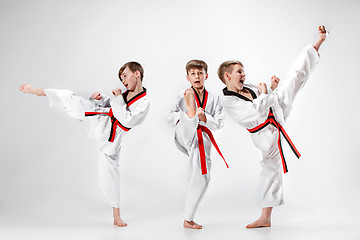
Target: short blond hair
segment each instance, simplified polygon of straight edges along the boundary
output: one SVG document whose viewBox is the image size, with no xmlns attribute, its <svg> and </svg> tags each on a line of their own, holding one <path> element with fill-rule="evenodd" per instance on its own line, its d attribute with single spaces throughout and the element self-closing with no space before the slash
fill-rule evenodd
<svg viewBox="0 0 360 240">
<path fill-rule="evenodd" d="M 225 72 L 231 73 L 232 72 L 235 65 L 241 65 L 239 66 L 244 67 L 242 63 L 240 61 L 234 60 L 229 60 L 231 61 L 226 61 L 222 63 L 218 69 L 218 76 L 223 83 L 226 84 L 224 76 Z"/>
</svg>

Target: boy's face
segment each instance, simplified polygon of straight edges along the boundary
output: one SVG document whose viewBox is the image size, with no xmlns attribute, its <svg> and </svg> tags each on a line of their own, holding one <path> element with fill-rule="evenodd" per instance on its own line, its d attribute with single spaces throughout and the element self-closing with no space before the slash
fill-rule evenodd
<svg viewBox="0 0 360 240">
<path fill-rule="evenodd" d="M 237 64 L 235 66 L 234 64 L 233 71 L 230 73 L 226 72 L 225 74 L 226 84 L 228 88 L 234 89 L 238 90 L 238 91 L 243 89 L 243 84 L 245 80 L 245 76 L 244 69 L 241 65 Z"/>
<path fill-rule="evenodd" d="M 121 75 L 121 80 L 125 87 L 130 91 L 134 91 L 138 82 L 138 81 L 142 81 L 140 79 L 140 72 L 138 71 L 133 72 L 128 68 L 130 67 L 126 67 L 122 74 Z"/>
<path fill-rule="evenodd" d="M 187 74 L 187 80 L 189 81 L 193 88 L 198 89 L 203 89 L 204 87 L 204 82 L 208 77 L 208 75 L 204 69 L 190 69 Z"/>
</svg>

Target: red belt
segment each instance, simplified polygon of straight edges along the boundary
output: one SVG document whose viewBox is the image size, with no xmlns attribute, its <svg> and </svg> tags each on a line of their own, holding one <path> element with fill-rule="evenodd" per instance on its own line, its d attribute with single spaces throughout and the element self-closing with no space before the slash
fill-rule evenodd
<svg viewBox="0 0 360 240">
<path fill-rule="evenodd" d="M 116 129 L 117 125 L 118 126 L 123 130 L 127 132 L 132 128 L 128 128 L 122 125 L 114 116 L 112 110 L 112 108 L 111 107 L 109 113 L 105 112 L 85 112 L 85 117 L 90 116 L 98 115 L 101 114 L 109 116 L 111 119 L 111 130 L 110 135 L 108 140 L 109 142 L 113 142 L 115 137 Z"/>
<path fill-rule="evenodd" d="M 268 117 L 266 121 L 258 126 L 251 129 L 247 129 L 250 133 L 254 133 L 259 131 L 266 127 L 267 125 L 271 124 L 277 128 L 279 134 L 278 139 L 278 147 L 280 152 L 280 156 L 281 156 L 284 173 L 288 172 L 287 166 L 283 152 L 281 142 L 281 137 L 280 132 L 287 141 L 297 158 L 300 158 L 300 154 L 294 145 L 284 129 L 276 120 L 273 113 L 271 108 L 270 108 Z"/>
<path fill-rule="evenodd" d="M 202 132 L 205 132 L 209 137 L 212 143 L 221 157 L 222 157 L 228 169 L 229 167 L 218 146 L 210 130 L 206 127 L 202 125 L 198 125 L 197 131 L 198 141 L 200 156 L 200 162 L 202 174 L 203 175 L 207 174 L 206 160 L 205 155 L 204 143 L 203 139 Z"/>
</svg>

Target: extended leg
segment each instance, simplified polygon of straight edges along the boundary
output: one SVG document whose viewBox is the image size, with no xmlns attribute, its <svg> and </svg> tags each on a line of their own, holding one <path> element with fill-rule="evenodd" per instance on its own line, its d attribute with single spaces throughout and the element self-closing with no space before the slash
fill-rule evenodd
<svg viewBox="0 0 360 240">
<path fill-rule="evenodd" d="M 37 88 L 32 86 L 28 84 L 24 84 L 20 87 L 20 91 L 27 93 L 33 94 L 39 96 L 46 96 L 49 102 L 49 106 L 52 107 L 56 105 L 63 107 L 67 114 L 71 117 L 77 119 L 81 121 L 84 119 L 84 112 L 94 107 L 94 104 L 90 101 L 79 96 L 78 96 L 73 92 L 69 90 L 61 89 L 47 89 Z"/>
<path fill-rule="evenodd" d="M 33 86 L 28 84 L 24 84 L 20 86 L 19 90 L 25 93 L 28 93 L 33 94 L 39 96 L 46 96 L 44 90 L 45 89 L 33 87 Z"/>
<path fill-rule="evenodd" d="M 279 102 L 284 111 L 284 115 L 285 119 L 288 117 L 291 111 L 293 102 L 297 95 L 299 90 L 303 88 L 309 78 L 310 75 L 313 71 L 319 59 L 319 56 L 317 51 L 322 43 L 325 41 L 326 36 L 325 29 L 321 27 L 318 39 L 314 44 L 314 47 L 310 44 L 304 48 L 296 60 L 289 72 L 288 78 L 284 82 L 280 81 L 279 87 L 274 91 L 278 93 L 279 98 Z"/>
<path fill-rule="evenodd" d="M 319 51 L 319 49 L 322 44 L 325 40 L 327 36 L 327 32 L 325 28 L 325 26 L 319 26 L 319 34 L 318 38 L 314 44 L 313 45 L 316 50 Z"/>
</svg>

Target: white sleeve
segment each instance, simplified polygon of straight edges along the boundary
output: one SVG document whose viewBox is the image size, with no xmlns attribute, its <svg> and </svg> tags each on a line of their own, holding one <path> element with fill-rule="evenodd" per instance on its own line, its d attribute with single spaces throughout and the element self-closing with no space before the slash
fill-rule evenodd
<svg viewBox="0 0 360 240">
<path fill-rule="evenodd" d="M 241 123 L 246 123 L 255 121 L 259 119 L 259 117 L 266 115 L 266 117 L 270 107 L 274 105 L 275 102 L 273 93 L 270 95 L 262 93 L 257 98 L 253 100 L 253 102 L 243 100 L 232 97 L 231 98 L 225 97 L 224 104 L 226 110 L 229 114 L 236 122 Z"/>
<path fill-rule="evenodd" d="M 205 114 L 207 120 L 206 125 L 210 130 L 216 130 L 222 128 L 224 125 L 224 119 L 223 106 L 220 101 L 218 96 L 216 97 L 215 106 L 215 112 L 213 115 L 206 113 Z"/>
<path fill-rule="evenodd" d="M 89 97 L 89 100 L 97 107 L 110 107 L 110 99 L 111 101 L 110 97 L 103 94 L 101 94 L 102 98 L 100 100 L 92 99 L 92 97 Z"/>
<path fill-rule="evenodd" d="M 148 112 L 150 107 L 150 102 L 146 99 L 137 100 L 142 102 L 137 103 L 137 106 L 131 110 L 128 108 L 124 100 L 122 95 L 120 95 L 113 99 L 110 103 L 111 106 L 115 117 L 120 123 L 126 127 L 131 128 L 135 126 L 140 124 L 145 118 Z"/>
</svg>

